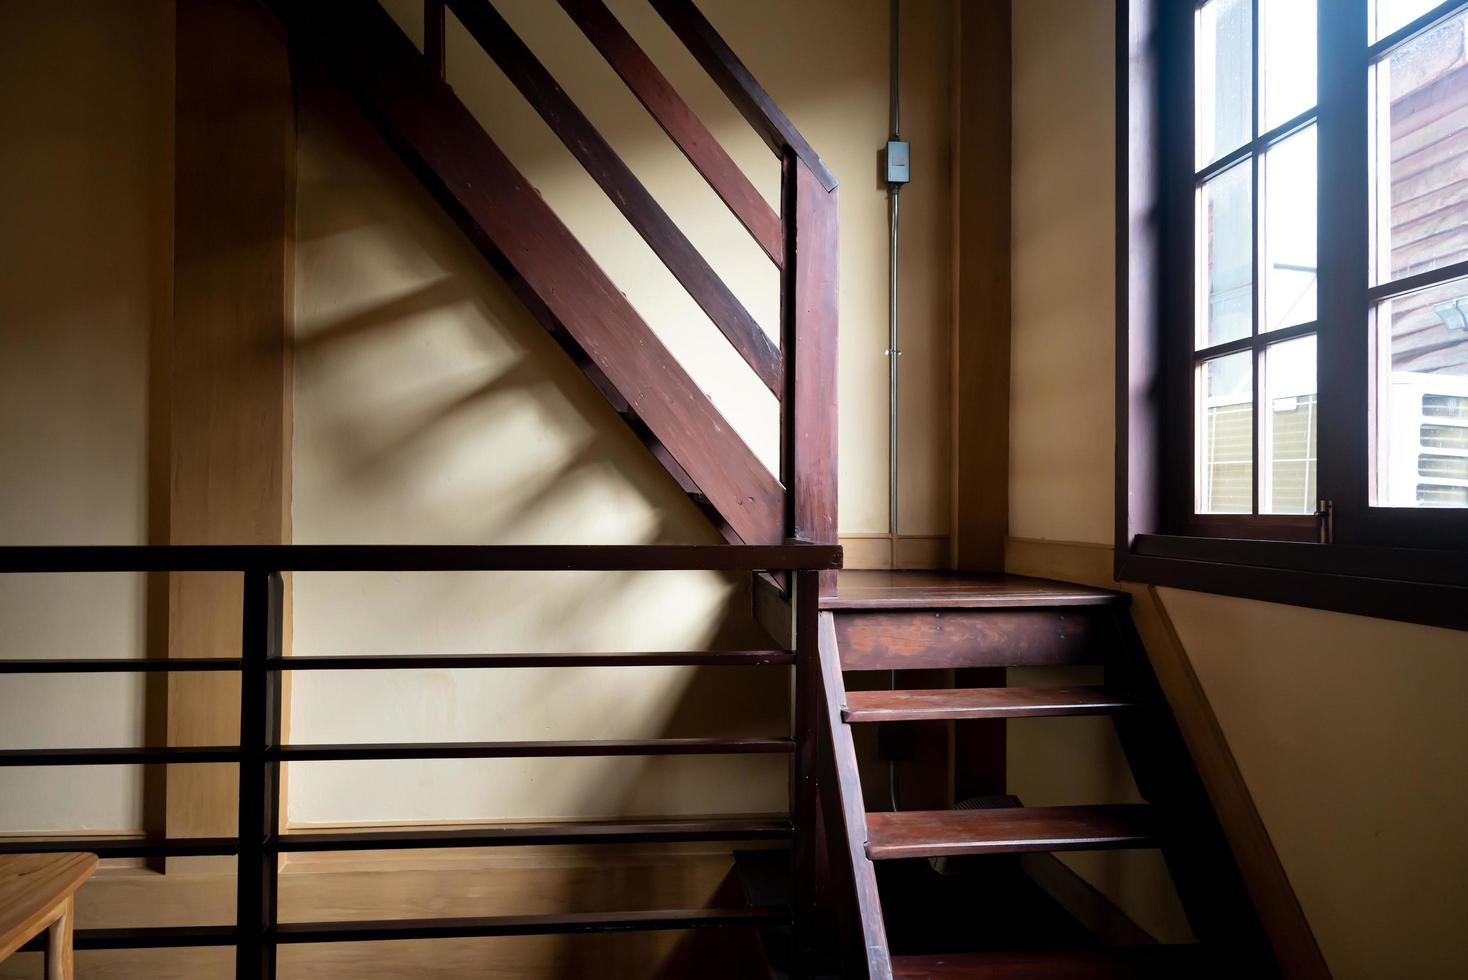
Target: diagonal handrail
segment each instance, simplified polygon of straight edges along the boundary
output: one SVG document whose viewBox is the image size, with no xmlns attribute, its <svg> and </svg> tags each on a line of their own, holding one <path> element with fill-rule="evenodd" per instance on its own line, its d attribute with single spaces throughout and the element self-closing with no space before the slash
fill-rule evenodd
<svg viewBox="0 0 1468 980">
<path fill-rule="evenodd" d="M 784 245 L 781 219 L 747 177 L 602 0 L 558 0 L 565 11 L 700 174 L 778 267 L 784 262 Z"/>
<path fill-rule="evenodd" d="M 771 391 L 779 398 L 782 385 L 781 356 L 777 347 L 625 163 L 492 5 L 482 0 L 446 0 L 449 7 L 483 50 L 489 55 L 582 165 Z"/>
<path fill-rule="evenodd" d="M 692 0 L 650 0 L 651 4 L 776 155 L 783 156 L 787 149 L 792 150 L 813 173 L 827 191 L 834 191 L 839 183 L 813 148 L 735 54 Z"/>
</svg>

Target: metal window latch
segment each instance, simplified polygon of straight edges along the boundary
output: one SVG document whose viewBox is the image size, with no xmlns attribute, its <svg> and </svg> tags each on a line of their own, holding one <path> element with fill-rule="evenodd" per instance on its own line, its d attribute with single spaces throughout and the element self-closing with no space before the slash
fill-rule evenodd
<svg viewBox="0 0 1468 980">
<path fill-rule="evenodd" d="M 1334 506 L 1332 500 L 1321 498 L 1318 503 L 1318 508 L 1315 515 L 1317 521 L 1320 544 L 1332 544 L 1334 533 Z"/>
</svg>

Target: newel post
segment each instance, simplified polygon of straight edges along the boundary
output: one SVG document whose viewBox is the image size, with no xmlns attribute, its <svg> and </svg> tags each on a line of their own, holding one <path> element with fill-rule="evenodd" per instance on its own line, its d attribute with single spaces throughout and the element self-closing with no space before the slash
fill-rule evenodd
<svg viewBox="0 0 1468 980">
<path fill-rule="evenodd" d="M 837 544 L 837 405 L 838 251 L 837 190 L 828 190 L 805 162 L 787 148 L 784 157 L 784 192 L 783 213 L 786 249 L 782 285 L 785 385 L 783 405 L 783 468 L 788 504 L 787 526 L 790 538 L 818 544 Z M 821 594 L 834 593 L 835 571 L 820 572 Z"/>
</svg>

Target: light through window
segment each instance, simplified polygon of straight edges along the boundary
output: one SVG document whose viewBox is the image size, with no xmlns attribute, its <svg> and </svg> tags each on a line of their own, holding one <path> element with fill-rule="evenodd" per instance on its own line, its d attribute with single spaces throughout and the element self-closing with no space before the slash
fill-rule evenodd
<svg viewBox="0 0 1468 980">
<path fill-rule="evenodd" d="M 1200 514 L 1310 514 L 1316 510 L 1317 395 L 1316 374 L 1317 268 L 1316 0 L 1209 0 L 1197 7 L 1195 25 L 1195 254 L 1198 260 L 1195 320 L 1195 511 Z"/>
<path fill-rule="evenodd" d="M 1370 65 L 1372 222 L 1373 436 L 1372 504 L 1387 507 L 1468 507 L 1468 420 L 1457 408 L 1468 402 L 1468 178 L 1468 9 L 1463 9 L 1378 52 Z M 1436 6 L 1410 0 L 1377 0 L 1377 33 L 1386 37 Z"/>
</svg>

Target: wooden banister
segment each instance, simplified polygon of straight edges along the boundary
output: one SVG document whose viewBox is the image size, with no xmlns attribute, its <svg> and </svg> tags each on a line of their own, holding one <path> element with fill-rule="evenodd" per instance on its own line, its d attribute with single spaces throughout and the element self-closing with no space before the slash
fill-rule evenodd
<svg viewBox="0 0 1468 980">
<path fill-rule="evenodd" d="M 784 260 L 784 244 L 780 218 L 758 190 L 601 0 L 559 0 L 562 7 L 704 179 L 778 267 Z"/>
<path fill-rule="evenodd" d="M 513 270 L 506 279 L 532 310 L 547 312 L 561 325 L 673 456 L 746 544 L 772 544 L 786 539 L 785 492 L 779 481 L 768 472 L 576 238 L 513 165 L 380 6 L 339 0 L 318 0 L 305 4 L 274 0 L 274 8 L 298 40 L 317 54 L 469 236 L 500 270 Z"/>
<path fill-rule="evenodd" d="M 814 543 L 835 544 L 837 540 L 837 283 L 838 261 L 837 190 L 828 190 L 793 148 L 786 149 L 784 173 L 787 249 L 783 285 L 786 360 L 785 437 L 785 480 L 792 490 L 789 496 L 792 537 Z M 822 573 L 822 593 L 834 593 L 835 571 Z"/>
<path fill-rule="evenodd" d="M 650 0 L 651 4 L 737 108 L 776 154 L 782 156 L 788 146 L 803 161 L 827 191 L 835 190 L 838 182 L 816 152 L 733 52 L 692 0 Z"/>
<path fill-rule="evenodd" d="M 592 124 L 496 10 L 484 0 L 446 0 L 450 9 L 578 160 L 708 316 L 777 398 L 781 391 L 780 351 L 702 256 Z"/>
</svg>

